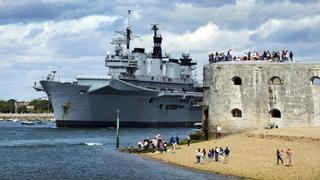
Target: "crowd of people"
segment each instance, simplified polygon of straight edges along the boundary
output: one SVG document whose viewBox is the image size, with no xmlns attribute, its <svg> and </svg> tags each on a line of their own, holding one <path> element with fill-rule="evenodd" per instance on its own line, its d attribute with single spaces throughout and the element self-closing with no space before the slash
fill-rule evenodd
<svg viewBox="0 0 320 180">
<path fill-rule="evenodd" d="M 180 139 L 177 135 L 176 137 L 172 136 L 170 137 L 168 142 L 158 134 L 156 134 L 154 138 L 146 138 L 138 142 L 138 146 L 139 150 L 150 150 L 154 151 L 155 150 L 160 152 L 161 153 L 166 152 L 168 151 L 167 147 L 171 145 L 171 149 L 169 151 L 175 153 L 177 146 L 180 141 Z M 204 148 L 201 150 L 199 147 L 196 152 L 196 162 L 199 163 L 204 164 L 202 163 L 221 162 L 227 164 L 229 160 L 230 150 L 228 147 L 222 148 L 224 147 L 216 147 L 211 149 L 207 150 Z M 280 149 L 276 149 L 276 163 L 278 166 L 281 162 L 282 166 L 284 163 L 282 156 L 283 156 L 284 151 Z M 287 155 L 288 163 L 286 166 L 291 166 L 292 164 L 292 151 L 289 147 L 285 153 Z M 221 127 L 217 125 L 217 139 L 221 139 Z M 186 136 L 188 137 L 186 138 L 188 146 L 190 145 L 190 136 Z"/>
<path fill-rule="evenodd" d="M 176 148 L 179 143 L 179 139 L 180 140 L 178 136 L 175 137 L 171 136 L 169 140 L 169 143 L 164 139 L 159 135 L 161 134 L 156 134 L 154 138 L 145 138 L 138 142 L 138 149 L 141 150 L 158 150 L 160 153 L 167 152 L 168 149 L 167 148 L 170 144 L 171 148 L 171 152 L 175 152 Z"/>
<path fill-rule="evenodd" d="M 261 52 L 262 51 L 256 51 L 252 53 L 250 51 L 246 53 L 245 54 L 245 55 L 240 57 L 234 56 L 233 57 L 231 53 L 232 49 L 228 50 L 227 49 L 227 53 L 223 52 L 219 52 L 211 53 L 209 55 L 209 63 L 215 63 L 225 61 L 271 61 L 276 62 L 293 61 L 293 52 L 291 51 L 285 50 L 269 51 L 269 50 Z"/>
<path fill-rule="evenodd" d="M 216 148 L 209 149 L 208 152 L 204 148 L 201 152 L 200 147 L 196 152 L 196 157 L 197 163 L 212 162 L 219 162 L 228 163 L 230 151 L 231 150 L 227 147 L 226 146 L 224 150 L 222 147 L 214 147 Z"/>
</svg>

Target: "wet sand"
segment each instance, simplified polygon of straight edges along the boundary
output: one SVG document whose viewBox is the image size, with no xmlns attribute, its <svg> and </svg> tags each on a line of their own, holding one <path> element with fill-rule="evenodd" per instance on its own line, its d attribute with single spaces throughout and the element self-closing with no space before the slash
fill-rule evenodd
<svg viewBox="0 0 320 180">
<path fill-rule="evenodd" d="M 213 139 L 203 142 L 191 144 L 190 146 L 184 145 L 179 146 L 175 153 L 170 152 L 161 154 L 159 153 L 148 153 L 143 155 L 169 163 L 194 169 L 201 170 L 247 178 L 260 179 L 320 179 L 320 127 L 296 127 L 294 128 L 277 129 L 267 130 L 261 130 L 228 136 L 218 140 Z M 195 153 L 198 148 L 204 148 L 207 150 L 216 147 L 224 147 L 228 146 L 231 152 L 228 165 L 221 162 L 205 162 L 200 164 L 196 164 Z M 284 161 L 284 165 L 276 165 L 276 148 L 282 149 L 284 152 L 282 157 Z M 291 148 L 293 153 L 292 158 L 292 166 L 285 166 L 288 162 L 285 152 L 287 148 Z"/>
</svg>

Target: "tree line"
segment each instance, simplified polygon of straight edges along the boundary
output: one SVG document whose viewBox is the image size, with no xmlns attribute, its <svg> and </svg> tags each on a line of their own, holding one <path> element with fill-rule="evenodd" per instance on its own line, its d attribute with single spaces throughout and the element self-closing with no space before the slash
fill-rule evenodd
<svg viewBox="0 0 320 180">
<path fill-rule="evenodd" d="M 28 106 L 32 106 L 34 107 L 32 110 L 27 108 L 27 105 L 19 105 L 19 101 L 18 103 L 15 99 L 11 99 L 7 101 L 3 100 L 0 100 L 0 113 L 16 113 L 14 112 L 21 113 L 44 113 L 53 112 L 52 106 L 50 101 L 46 100 L 42 100 L 38 99 L 32 100 L 29 104 L 28 102 Z"/>
</svg>

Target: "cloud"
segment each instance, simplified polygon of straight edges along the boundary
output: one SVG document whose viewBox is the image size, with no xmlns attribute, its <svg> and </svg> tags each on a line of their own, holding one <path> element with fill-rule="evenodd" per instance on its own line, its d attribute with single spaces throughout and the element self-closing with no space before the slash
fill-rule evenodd
<svg viewBox="0 0 320 180">
<path fill-rule="evenodd" d="M 5 69 L 11 66 L 12 65 L 8 62 L 1 60 L 0 61 L 0 70 Z"/>
<path fill-rule="evenodd" d="M 311 43 L 320 41 L 320 15 L 302 18 L 298 19 L 271 19 L 259 27 L 256 33 L 252 35 L 252 40 L 256 41 L 271 42 L 276 42 L 283 43 L 290 42 L 294 43 L 305 42 Z"/>
<path fill-rule="evenodd" d="M 114 16 L 88 16 L 75 20 L 68 20 L 56 22 L 52 21 L 37 23 L 0 25 L 0 32 L 2 35 L 0 38 L 0 46 L 5 47 L 6 51 L 3 51 L 2 55 L 18 54 L 27 55 L 66 55 L 81 56 L 96 52 L 102 53 L 102 44 L 107 42 L 104 36 L 108 34 L 108 32 L 100 31 L 95 31 L 102 26 L 107 26 L 113 23 L 118 18 Z"/>
<path fill-rule="evenodd" d="M 91 1 L 85 0 L 29 0 L 13 1 L 3 0 L 0 4 L 0 74 L 2 78 L 0 85 L 8 87 L 11 91 L 0 90 L 0 99 L 8 99 L 13 97 L 21 99 L 29 99 L 39 96 L 30 89 L 34 81 L 39 79 L 52 69 L 60 69 L 63 80 L 72 81 L 74 76 L 80 74 L 106 74 L 107 70 L 104 66 L 104 57 L 107 51 L 113 51 L 113 47 L 109 43 L 113 36 L 113 31 L 123 29 L 127 23 L 127 10 L 132 9 L 131 25 L 134 33 L 141 36 L 133 42 L 133 46 L 145 47 L 147 52 L 152 51 L 152 33 L 150 23 L 160 23 L 160 32 L 163 38 L 163 51 L 170 53 L 173 58 L 179 58 L 182 52 L 190 52 L 192 58 L 197 60 L 198 79 L 201 79 L 202 66 L 208 62 L 207 57 L 208 53 L 232 49 L 232 55 L 242 55 L 246 51 L 274 50 L 283 49 L 293 50 L 296 57 L 304 61 L 318 60 L 320 56 L 318 51 L 320 44 L 320 0 L 310 0 L 306 1 L 294 0 L 277 1 L 273 0 L 231 0 L 223 1 L 201 0 L 197 1 L 193 0 L 154 1 L 144 0 L 119 0 L 107 2 L 100 0 Z"/>
</svg>

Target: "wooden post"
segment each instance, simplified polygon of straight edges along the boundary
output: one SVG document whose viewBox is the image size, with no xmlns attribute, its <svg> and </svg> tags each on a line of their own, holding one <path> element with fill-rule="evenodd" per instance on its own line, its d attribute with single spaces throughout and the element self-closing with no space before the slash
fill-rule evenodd
<svg viewBox="0 0 320 180">
<path fill-rule="evenodd" d="M 119 148 L 119 120 L 120 122 L 119 115 L 120 111 L 121 110 L 117 109 L 116 114 L 116 148 Z"/>
</svg>

